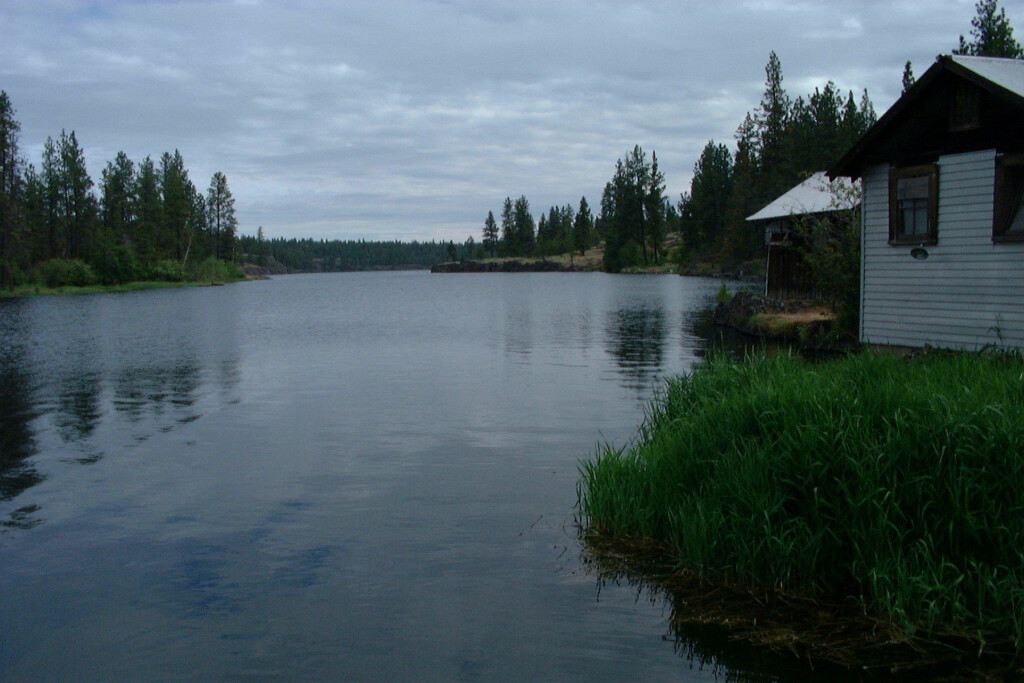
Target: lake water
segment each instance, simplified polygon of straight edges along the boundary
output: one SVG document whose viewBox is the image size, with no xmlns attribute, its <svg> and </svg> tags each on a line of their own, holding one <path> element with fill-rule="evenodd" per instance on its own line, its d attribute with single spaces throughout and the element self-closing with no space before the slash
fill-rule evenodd
<svg viewBox="0 0 1024 683">
<path fill-rule="evenodd" d="M 700 642 L 675 643 L 666 624 L 668 607 L 639 587 L 599 580 L 584 561 L 574 525 L 578 462 L 604 442 L 627 443 L 664 376 L 684 372 L 702 355 L 706 342 L 693 332 L 696 313 L 713 298 L 719 282 L 695 278 L 593 274 L 431 275 L 425 272 L 293 276 L 214 288 L 0 301 L 0 680 L 608 680 L 762 680 L 775 674 L 705 655 Z"/>
</svg>

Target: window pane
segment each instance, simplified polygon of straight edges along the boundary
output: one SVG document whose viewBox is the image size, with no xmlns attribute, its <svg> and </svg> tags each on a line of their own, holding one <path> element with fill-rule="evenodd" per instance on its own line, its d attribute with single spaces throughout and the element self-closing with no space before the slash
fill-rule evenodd
<svg viewBox="0 0 1024 683">
<path fill-rule="evenodd" d="M 1007 184 L 1009 191 L 1007 215 L 1009 219 L 1006 230 L 1010 232 L 1024 232 L 1024 169 L 1018 166 L 1006 170 L 1009 177 Z"/>
<path fill-rule="evenodd" d="M 929 175 L 911 177 L 899 178 L 897 182 L 897 200 L 927 199 L 929 194 Z"/>
<path fill-rule="evenodd" d="M 1008 227 L 1008 231 L 1013 232 L 1024 232 L 1024 194 L 1018 194 L 1015 208 L 1013 210 L 1012 217 Z"/>
<path fill-rule="evenodd" d="M 915 200 L 915 229 L 913 234 L 920 235 L 925 235 L 928 231 L 928 211 L 927 200 Z"/>
<path fill-rule="evenodd" d="M 925 199 L 915 199 L 913 200 L 905 200 L 900 202 L 900 232 L 904 235 L 926 235 L 928 232 L 928 201 Z"/>
<path fill-rule="evenodd" d="M 901 207 L 901 218 L 899 227 L 902 234 L 912 234 L 914 221 L 914 212 L 912 207 L 907 203 L 903 203 Z"/>
</svg>

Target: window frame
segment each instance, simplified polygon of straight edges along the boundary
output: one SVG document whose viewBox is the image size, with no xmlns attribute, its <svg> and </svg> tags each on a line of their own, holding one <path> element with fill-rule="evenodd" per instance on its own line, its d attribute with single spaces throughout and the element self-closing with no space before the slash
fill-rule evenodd
<svg viewBox="0 0 1024 683">
<path fill-rule="evenodd" d="M 1009 230 L 1009 224 L 1012 220 L 1010 201 L 1013 197 L 1010 179 L 1010 174 L 1022 176 L 1018 182 L 1024 182 L 1024 154 L 1005 154 L 996 157 L 993 202 L 992 242 L 1000 243 L 1024 242 L 1024 229 L 1013 231 Z"/>
<path fill-rule="evenodd" d="M 932 163 L 901 167 L 891 167 L 889 175 L 889 245 L 935 245 L 938 241 L 938 164 Z M 898 180 L 918 177 L 928 177 L 928 205 L 927 232 L 922 234 L 907 234 L 902 232 L 898 196 Z"/>
</svg>

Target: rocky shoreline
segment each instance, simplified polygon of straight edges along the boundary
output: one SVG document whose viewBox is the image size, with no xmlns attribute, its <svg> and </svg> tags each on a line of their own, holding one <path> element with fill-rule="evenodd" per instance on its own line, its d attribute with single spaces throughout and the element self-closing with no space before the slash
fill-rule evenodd
<svg viewBox="0 0 1024 683">
<path fill-rule="evenodd" d="M 798 344 L 801 351 L 820 352 L 837 352 L 854 350 L 859 347 L 858 341 L 850 334 L 837 331 L 832 311 L 818 302 L 801 300 L 775 300 L 743 290 L 732 295 L 728 300 L 719 302 L 713 311 L 713 320 L 716 325 L 729 327 L 747 335 L 773 341 Z"/>
</svg>

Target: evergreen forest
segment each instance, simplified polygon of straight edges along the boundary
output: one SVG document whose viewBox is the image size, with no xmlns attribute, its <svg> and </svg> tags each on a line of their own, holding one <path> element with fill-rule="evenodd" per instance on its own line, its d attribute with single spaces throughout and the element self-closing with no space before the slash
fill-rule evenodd
<svg viewBox="0 0 1024 683">
<path fill-rule="evenodd" d="M 47 287 L 103 285 L 116 285 L 139 280 L 172 281 L 233 279 L 241 274 L 233 264 L 238 258 L 234 201 L 225 174 L 216 172 L 204 193 L 193 184 L 180 151 L 163 153 L 156 162 L 149 156 L 136 163 L 121 151 L 102 169 L 98 187 L 87 170 L 83 149 L 74 131 L 62 131 L 56 139 L 49 137 L 44 143 L 39 166 L 26 162 L 20 151 L 20 126 L 8 94 L 0 90 L 0 287 L 9 288 L 30 283 Z"/>
</svg>

